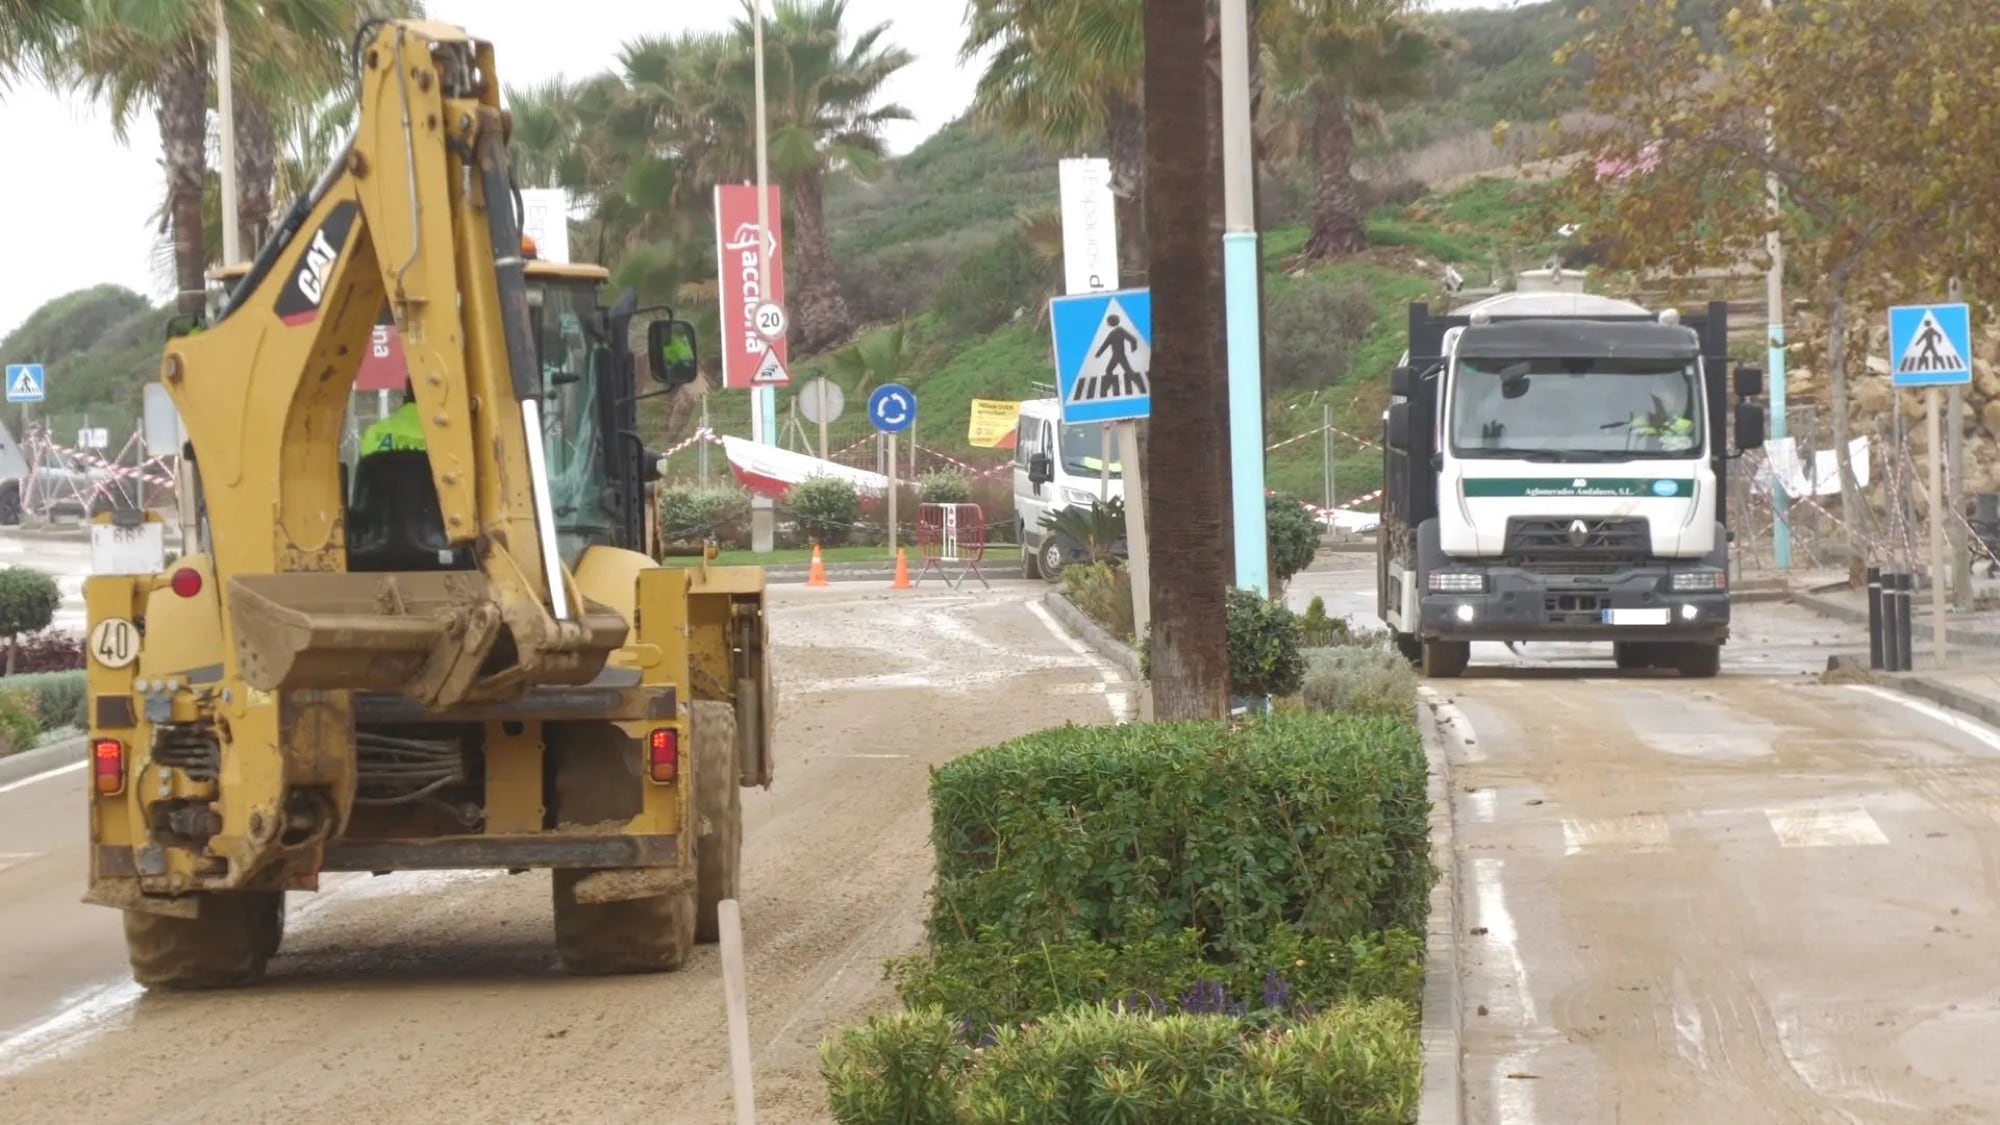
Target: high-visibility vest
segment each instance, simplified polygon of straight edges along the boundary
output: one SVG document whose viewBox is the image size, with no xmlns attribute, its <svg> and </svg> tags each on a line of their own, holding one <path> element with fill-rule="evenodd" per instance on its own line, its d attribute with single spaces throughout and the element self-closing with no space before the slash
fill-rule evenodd
<svg viewBox="0 0 2000 1125">
<path fill-rule="evenodd" d="M 407 402 L 391 414 L 370 426 L 361 437 L 359 456 L 365 457 L 374 453 L 392 451 L 426 451 L 427 445 L 415 402 Z"/>
</svg>

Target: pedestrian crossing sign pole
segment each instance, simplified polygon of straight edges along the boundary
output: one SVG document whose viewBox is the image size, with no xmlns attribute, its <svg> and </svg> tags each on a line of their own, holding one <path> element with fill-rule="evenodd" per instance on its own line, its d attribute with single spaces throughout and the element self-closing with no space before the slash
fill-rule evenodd
<svg viewBox="0 0 2000 1125">
<path fill-rule="evenodd" d="M 1942 669 L 1947 664 L 1947 636 L 1944 525 L 1947 515 L 1943 498 L 1941 388 L 1972 383 L 1972 352 L 1969 309 L 1965 303 L 1892 306 L 1888 319 L 1892 384 L 1897 388 L 1923 389 L 1926 400 L 1926 429 L 1929 448 L 1930 568 L 1935 666 Z"/>
</svg>

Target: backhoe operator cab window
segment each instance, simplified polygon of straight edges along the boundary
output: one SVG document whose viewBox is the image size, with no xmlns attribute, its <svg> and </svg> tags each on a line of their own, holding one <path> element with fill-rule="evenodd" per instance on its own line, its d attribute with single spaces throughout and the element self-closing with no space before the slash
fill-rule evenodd
<svg viewBox="0 0 2000 1125">
<path fill-rule="evenodd" d="M 605 394 L 615 357 L 598 321 L 597 286 L 591 281 L 549 281 L 529 284 L 528 297 L 542 380 L 542 431 L 552 507 L 563 561 L 573 569 L 588 546 L 613 542 L 615 520 L 606 503 L 610 488 Z"/>
</svg>

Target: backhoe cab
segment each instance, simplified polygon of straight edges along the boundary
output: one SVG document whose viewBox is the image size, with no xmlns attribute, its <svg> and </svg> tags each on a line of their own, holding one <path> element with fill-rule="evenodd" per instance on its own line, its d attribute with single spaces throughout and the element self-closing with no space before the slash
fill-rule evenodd
<svg viewBox="0 0 2000 1125">
<path fill-rule="evenodd" d="M 694 329 L 671 315 L 641 315 L 629 291 L 606 308 L 603 268 L 533 261 L 523 250 L 491 46 L 445 24 L 383 20 L 365 34 L 356 136 L 251 264 L 212 275 L 226 291 L 200 325 L 180 325 L 167 342 L 160 373 L 186 430 L 181 487 L 197 510 L 197 538 L 164 572 L 88 579 L 92 764 L 90 901 L 122 909 L 135 978 L 148 987 L 217 987 L 256 981 L 282 937 L 284 891 L 318 889 L 320 873 L 469 868 L 552 869 L 558 953 L 572 972 L 673 971 L 696 942 L 716 939 L 716 903 L 736 895 L 741 787 L 771 783 L 771 697 L 761 568 L 664 569 L 642 550 L 654 461 L 637 434 L 637 375 L 671 386 L 695 375 Z M 398 328 L 424 447 L 371 451 L 354 441 L 354 379 L 384 307 Z"/>
</svg>

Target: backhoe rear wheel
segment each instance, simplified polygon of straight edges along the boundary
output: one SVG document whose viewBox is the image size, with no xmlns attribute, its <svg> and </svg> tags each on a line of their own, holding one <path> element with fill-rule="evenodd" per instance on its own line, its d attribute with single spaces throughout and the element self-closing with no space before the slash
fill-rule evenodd
<svg viewBox="0 0 2000 1125">
<path fill-rule="evenodd" d="M 740 771 L 735 707 L 723 702 L 698 702 L 691 704 L 691 733 L 695 815 L 697 825 L 695 848 L 698 882 L 697 943 L 708 944 L 719 941 L 718 903 L 739 896 L 742 836 Z"/>
<path fill-rule="evenodd" d="M 681 970 L 694 944 L 696 909 L 695 881 L 689 878 L 668 893 L 608 902 L 579 902 L 576 895 L 577 883 L 594 872 L 584 869 L 555 869 L 552 874 L 556 946 L 564 969 L 576 975 L 601 975 L 670 972 Z"/>
<path fill-rule="evenodd" d="M 254 984 L 263 977 L 268 960 L 281 941 L 284 903 L 283 892 L 211 893 L 200 898 L 197 916 L 191 919 L 127 910 L 124 917 L 128 955 L 135 981 L 146 988 L 167 991 L 231 988 Z"/>
</svg>

